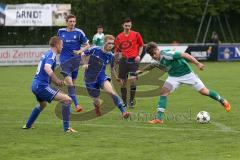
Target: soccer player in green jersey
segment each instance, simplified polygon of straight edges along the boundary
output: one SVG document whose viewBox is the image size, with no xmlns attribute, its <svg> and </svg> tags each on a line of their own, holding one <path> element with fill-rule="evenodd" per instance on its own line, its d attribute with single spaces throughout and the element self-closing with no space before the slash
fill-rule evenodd
<svg viewBox="0 0 240 160">
<path fill-rule="evenodd" d="M 202 81 L 198 77 L 192 70 L 186 60 L 190 61 L 198 67 L 198 69 L 203 70 L 205 65 L 198 61 L 192 56 L 187 53 L 182 53 L 177 51 L 169 50 L 159 50 L 156 43 L 152 42 L 149 42 L 146 47 L 146 51 L 153 59 L 157 61 L 157 63 L 153 63 L 147 66 L 142 69 L 137 71 L 138 75 L 139 74 L 147 70 L 153 69 L 155 67 L 161 68 L 168 72 L 168 77 L 165 82 L 160 92 L 160 96 L 157 108 L 157 115 L 155 119 L 148 122 L 154 124 L 162 124 L 164 117 L 164 112 L 166 108 L 167 104 L 167 96 L 180 86 L 182 84 L 186 84 L 193 87 L 201 94 L 205 96 L 208 96 L 213 99 L 221 103 L 227 112 L 229 112 L 231 108 L 230 103 L 225 99 L 219 95 L 216 91 L 206 88 Z"/>
</svg>

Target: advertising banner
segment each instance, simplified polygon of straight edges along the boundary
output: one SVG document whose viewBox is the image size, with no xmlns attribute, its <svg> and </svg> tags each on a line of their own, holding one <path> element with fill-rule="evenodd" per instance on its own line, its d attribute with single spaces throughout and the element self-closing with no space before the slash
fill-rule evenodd
<svg viewBox="0 0 240 160">
<path fill-rule="evenodd" d="M 39 48 L 31 47 L 27 48 L 23 47 L 9 48 L 0 48 L 0 66 L 4 66 L 19 65 L 37 65 L 42 55 L 48 50 L 49 50 L 48 46 L 46 47 Z"/>
<path fill-rule="evenodd" d="M 220 45 L 218 48 L 218 60 L 221 61 L 239 61 L 240 59 L 240 45 Z"/>
<path fill-rule="evenodd" d="M 216 61 L 217 59 L 217 45 L 210 45 L 204 44 L 206 45 L 189 45 L 189 46 L 186 51 L 186 52 L 190 54 L 198 60 L 207 60 Z"/>
<path fill-rule="evenodd" d="M 5 5 L 1 4 L 0 7 L 0 25 L 9 26 L 61 26 L 65 25 L 65 20 L 66 16 L 70 13 L 71 8 L 71 4 L 27 4 Z"/>
</svg>

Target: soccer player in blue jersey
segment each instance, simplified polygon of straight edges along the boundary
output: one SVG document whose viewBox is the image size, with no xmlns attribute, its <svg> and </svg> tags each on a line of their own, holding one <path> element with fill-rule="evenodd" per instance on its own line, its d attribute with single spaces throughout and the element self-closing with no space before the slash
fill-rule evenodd
<svg viewBox="0 0 240 160">
<path fill-rule="evenodd" d="M 61 52 L 63 45 L 62 41 L 59 37 L 55 36 L 50 38 L 49 44 L 51 48 L 52 49 L 48 51 L 42 56 L 37 69 L 36 73 L 32 82 L 32 91 L 36 98 L 39 103 L 33 110 L 27 122 L 23 127 L 23 129 L 28 129 L 32 128 L 32 125 L 39 115 L 42 110 L 47 106 L 47 102 L 50 102 L 49 103 L 53 100 L 59 101 L 59 102 L 63 103 L 62 113 L 63 121 L 63 127 L 65 132 L 76 132 L 75 130 L 70 127 L 69 123 L 70 113 L 70 109 L 69 105 L 70 105 L 72 101 L 70 97 L 67 95 L 63 93 L 58 89 L 53 88 L 50 84 L 51 81 L 55 83 L 57 86 L 61 86 L 64 84 L 63 81 L 57 78 L 54 72 L 54 69 L 56 65 L 56 55 L 61 53 Z"/>
<path fill-rule="evenodd" d="M 76 17 L 73 15 L 68 15 L 66 19 L 66 23 L 68 27 L 59 29 L 57 35 L 62 38 L 63 42 L 63 48 L 60 57 L 60 65 L 62 70 L 61 73 L 63 74 L 66 84 L 68 87 L 68 94 L 72 99 L 74 103 L 77 112 L 81 112 L 82 108 L 79 104 L 76 96 L 75 85 L 76 80 L 78 75 L 78 69 L 80 65 L 81 56 L 78 54 L 80 54 L 84 51 L 90 47 L 88 38 L 87 38 L 85 34 L 82 30 L 75 27 L 76 23 Z"/>
<path fill-rule="evenodd" d="M 100 92 L 100 88 L 101 88 L 109 94 L 113 100 L 115 105 L 118 107 L 122 114 L 123 118 L 127 118 L 129 117 L 129 113 L 125 111 L 124 104 L 122 101 L 113 90 L 112 86 L 110 82 L 110 78 L 105 74 L 106 67 L 109 63 L 111 66 L 111 70 L 115 76 L 116 77 L 117 77 L 114 69 L 114 55 L 112 52 L 112 50 L 114 46 L 114 40 L 115 40 L 114 36 L 110 35 L 106 35 L 104 38 L 104 44 L 103 48 L 99 47 L 94 47 L 86 51 L 82 54 L 83 64 L 83 68 L 85 69 L 85 73 L 84 78 L 86 87 L 89 94 L 93 99 L 96 112 L 96 113 L 99 117 L 101 115 L 100 108 L 100 97 L 99 99 Z M 88 57 L 89 59 L 86 58 Z"/>
</svg>

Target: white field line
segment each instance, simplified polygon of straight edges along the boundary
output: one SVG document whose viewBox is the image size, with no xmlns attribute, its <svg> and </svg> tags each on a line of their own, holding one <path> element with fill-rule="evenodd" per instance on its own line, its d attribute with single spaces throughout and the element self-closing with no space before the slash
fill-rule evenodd
<svg viewBox="0 0 240 160">
<path fill-rule="evenodd" d="M 147 129 L 158 130 L 162 130 L 179 131 L 200 131 L 207 132 L 205 131 L 210 132 L 208 131 L 213 132 L 227 132 L 236 133 L 240 133 L 240 131 L 230 130 L 214 129 L 213 130 L 209 129 L 197 129 L 191 128 L 193 129 L 189 128 L 177 128 L 163 127 L 159 126 L 157 127 L 153 127 L 153 125 L 149 124 L 149 126 L 138 126 L 128 125 L 130 126 L 123 125 L 125 126 L 117 125 L 101 124 L 89 124 L 85 123 L 87 124 L 82 124 L 80 125 L 90 126 L 99 127 L 116 128 L 125 128 L 142 129 Z"/>
<path fill-rule="evenodd" d="M 232 127 L 229 127 L 221 123 L 217 122 L 212 122 L 210 123 L 214 125 L 223 131 L 225 132 L 229 132 L 234 131 L 230 128 Z"/>
<path fill-rule="evenodd" d="M 240 133 L 240 131 L 236 130 L 232 130 L 231 128 L 224 125 L 220 123 L 216 122 L 210 122 L 215 125 L 221 129 L 206 129 L 188 128 L 174 128 L 166 127 L 166 123 L 162 126 L 158 125 L 154 125 L 150 124 L 147 126 L 146 125 L 142 126 L 139 123 L 139 126 L 133 125 L 123 125 L 105 124 L 96 124 L 88 123 L 84 122 L 83 124 L 82 122 L 78 124 L 81 126 L 97 127 L 108 128 L 123 128 L 140 129 L 158 130 L 181 131 L 193 131 L 210 132 L 219 132 L 236 133 Z M 18 126 L 24 125 L 24 121 L 1 121 L 1 124 L 9 124 L 16 123 L 20 125 Z M 35 123 L 38 124 L 59 124 L 62 122 L 55 122 L 43 121 L 39 122 L 39 121 Z M 76 122 L 74 122 L 74 125 L 76 125 Z M 199 125 L 201 125 L 200 123 Z M 205 125 L 204 123 L 203 125 Z"/>
</svg>

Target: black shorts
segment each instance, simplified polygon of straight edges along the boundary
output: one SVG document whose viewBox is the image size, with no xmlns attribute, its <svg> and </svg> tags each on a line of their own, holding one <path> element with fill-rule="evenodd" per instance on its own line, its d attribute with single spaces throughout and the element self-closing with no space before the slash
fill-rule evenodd
<svg viewBox="0 0 240 160">
<path fill-rule="evenodd" d="M 136 72 L 138 69 L 138 63 L 135 62 L 135 58 L 131 58 L 127 59 L 125 58 L 121 58 L 119 62 L 119 78 L 122 79 L 128 79 L 128 75 L 133 76 L 137 77 L 135 76 L 137 76 Z"/>
</svg>

